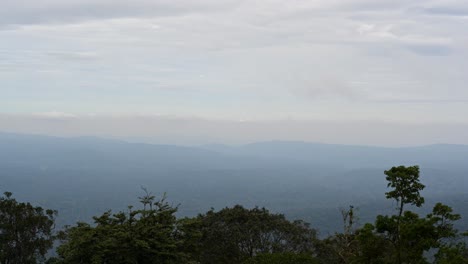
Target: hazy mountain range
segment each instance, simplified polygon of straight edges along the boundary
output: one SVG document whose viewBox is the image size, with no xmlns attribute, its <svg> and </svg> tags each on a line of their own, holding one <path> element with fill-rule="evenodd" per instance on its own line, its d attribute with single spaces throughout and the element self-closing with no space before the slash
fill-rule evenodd
<svg viewBox="0 0 468 264">
<path fill-rule="evenodd" d="M 218 145 L 206 145 L 194 147 L 143 144 L 88 137 L 68 138 L 0 133 L 0 191 L 13 191 L 16 197 L 59 210 L 59 224 L 72 223 L 79 220 L 89 221 L 91 216 L 109 209 L 123 209 L 130 204 L 135 204 L 143 186 L 159 195 L 166 191 L 170 201 L 180 205 L 180 215 L 192 215 L 203 212 L 211 207 L 218 208 L 238 203 L 248 206 L 265 206 L 274 211 L 286 213 L 289 217 L 305 219 L 325 232 L 331 232 L 339 226 L 340 217 L 338 208 L 352 204 L 360 208 L 361 222 L 370 221 L 377 213 L 389 213 L 394 206 L 383 198 L 387 185 L 382 171 L 396 165 L 420 165 L 422 172 L 421 180 L 427 187 L 424 193 L 429 205 L 437 200 L 451 205 L 464 216 L 463 224 L 468 227 L 468 196 L 467 192 L 468 158 L 468 145 L 433 145 L 417 147 L 389 148 L 366 146 L 354 146 L 282 141 L 260 142 L 240 146 Z"/>
</svg>

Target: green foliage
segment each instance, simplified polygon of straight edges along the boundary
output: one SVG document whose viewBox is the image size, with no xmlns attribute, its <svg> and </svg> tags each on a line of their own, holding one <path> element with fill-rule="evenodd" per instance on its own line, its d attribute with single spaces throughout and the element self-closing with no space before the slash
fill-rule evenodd
<svg viewBox="0 0 468 264">
<path fill-rule="evenodd" d="M 461 219 L 461 216 L 458 214 L 453 214 L 453 209 L 450 207 L 441 203 L 437 203 L 434 207 L 431 214 L 430 213 L 427 217 L 436 227 L 437 236 L 442 238 L 446 238 L 453 237 L 457 236 L 458 231 L 454 229 L 453 222 Z"/>
<path fill-rule="evenodd" d="M 388 250 L 391 245 L 386 239 L 375 232 L 375 227 L 371 224 L 366 224 L 361 228 L 357 229 L 354 225 L 356 221 L 353 207 L 351 206 L 349 210 L 342 210 L 343 221 L 344 225 L 343 233 L 337 233 L 321 241 L 318 248 L 318 257 L 320 263 L 327 264 L 331 263 L 344 264 L 352 263 L 361 264 L 361 263 L 374 264 L 387 263 L 388 257 L 392 252 Z"/>
<path fill-rule="evenodd" d="M 450 248 L 446 242 L 449 238 L 454 238 L 458 236 L 458 232 L 453 226 L 453 222 L 460 219 L 460 215 L 453 214 L 453 210 L 449 206 L 438 203 L 434 206 L 432 213 L 425 217 L 421 217 L 416 213 L 409 211 L 404 211 L 405 205 L 414 205 L 418 207 L 422 206 L 424 202 L 424 198 L 420 195 L 420 191 L 423 190 L 425 186 L 419 182 L 419 166 L 408 167 L 400 166 L 394 167 L 385 172 L 386 178 L 389 182 L 387 186 L 394 189 L 386 193 L 386 198 L 396 200 L 398 204 L 397 210 L 397 214 L 389 216 L 378 215 L 375 224 L 375 230 L 378 235 L 390 242 L 391 247 L 387 245 L 386 250 L 391 253 L 389 259 L 389 263 L 428 263 L 425 257 L 425 253 L 435 249 L 442 250 Z"/>
<path fill-rule="evenodd" d="M 201 221 L 197 218 L 184 218 L 178 221 L 178 228 L 176 233 L 176 237 L 179 242 L 179 251 L 184 253 L 185 259 L 192 261 L 199 259 L 200 251 L 204 250 L 200 242 L 202 238 Z M 197 261 L 192 263 L 199 263 Z"/>
<path fill-rule="evenodd" d="M 424 220 L 419 218 L 419 216 L 409 211 L 404 212 L 405 205 L 414 205 L 420 208 L 424 202 L 424 198 L 420 195 L 420 191 L 424 189 L 425 186 L 419 182 L 419 166 L 413 166 L 407 167 L 403 166 L 393 167 L 389 170 L 385 171 L 386 179 L 388 182 L 387 187 L 392 188 L 392 190 L 386 193 L 387 199 L 393 199 L 398 203 L 397 214 L 392 216 L 378 216 L 376 220 L 376 229 L 378 233 L 385 234 L 394 247 L 395 253 L 395 262 L 400 264 L 409 261 L 412 263 L 423 263 L 424 258 L 421 254 L 426 250 L 432 247 L 431 242 L 418 235 L 429 235 L 421 232 L 428 231 L 428 226 Z"/>
<path fill-rule="evenodd" d="M 316 234 L 307 224 L 301 221 L 291 222 L 285 219 L 283 215 L 271 214 L 265 209 L 256 208 L 249 210 L 239 206 L 224 209 L 218 212 L 210 211 L 195 218 L 187 218 L 176 220 L 174 214 L 177 209 L 170 206 L 163 200 L 153 203 L 154 197 L 147 196 L 141 199 L 144 209 L 125 212 L 113 214 L 109 211 L 99 217 L 95 217 L 95 227 L 85 223 L 79 223 L 61 233 L 62 244 L 57 250 L 60 258 L 51 263 L 189 263 L 240 263 L 245 260 L 261 254 L 290 252 L 291 253 L 309 253 L 313 251 Z"/>
<path fill-rule="evenodd" d="M 440 249 L 435 256 L 435 264 L 468 264 L 468 248 L 467 248 L 465 243 L 457 243 L 453 245 L 446 245 L 440 248 Z"/>
<path fill-rule="evenodd" d="M 75 226 L 67 228 L 62 234 L 62 244 L 57 250 L 62 263 L 116 263 L 184 263 L 186 257 L 180 249 L 184 235 L 178 231 L 178 223 L 174 215 L 177 209 L 169 205 L 164 198 L 154 203 L 154 196 L 147 195 L 140 199 L 145 209 L 133 210 L 130 206 L 128 212 L 120 212 L 114 215 L 109 211 L 98 217 L 94 217 L 95 227 L 85 223 L 79 223 Z"/>
<path fill-rule="evenodd" d="M 275 253 L 271 254 L 262 254 L 254 257 L 244 262 L 244 264 L 319 264 L 318 260 L 310 255 L 306 254 L 284 253 Z"/>
<path fill-rule="evenodd" d="M 359 247 L 358 248 L 357 254 L 353 257 L 349 263 L 355 263 L 376 264 L 387 263 L 393 253 L 391 245 L 388 240 L 376 233 L 375 232 L 375 227 L 371 224 L 367 222 L 361 229 L 356 232 L 356 238 L 358 242 Z"/>
<path fill-rule="evenodd" d="M 318 264 L 425 264 L 430 259 L 436 264 L 468 264 L 468 250 L 458 231 L 453 224 L 462 217 L 454 213 L 452 207 L 437 202 L 429 215 L 421 216 L 406 207 L 411 206 L 423 207 L 424 199 L 419 193 L 425 186 L 419 182 L 419 166 L 408 167 L 398 166 L 385 172 L 390 190 L 385 197 L 396 201 L 398 205 L 394 214 L 377 216 L 374 224 L 368 223 L 360 228 L 356 227 L 357 218 L 353 206 L 341 211 L 344 231 L 319 241 L 315 230 L 303 221 L 289 221 L 281 214 L 274 214 L 263 208 L 247 209 L 239 205 L 217 211 L 213 209 L 196 217 L 177 219 L 175 215 L 178 208 L 169 205 L 164 195 L 160 201 L 145 190 L 145 195 L 139 198 L 142 205 L 141 210 L 130 207 L 124 212 L 113 213 L 109 211 L 93 218 L 95 224 L 79 223 L 60 232 L 59 237 L 62 243 L 57 249 L 58 257 L 49 259 L 46 264 L 105 264 L 109 263 L 122 264 L 184 264 Z M 0 263 L 11 264 L 32 264 L 44 260 L 44 256 L 53 243 L 52 229 L 56 212 L 16 202 L 8 192 L 0 200 Z"/>
<path fill-rule="evenodd" d="M 217 212 L 211 210 L 205 214 L 198 217 L 201 223 L 202 238 L 200 242 L 201 250 L 198 260 L 202 263 L 240 263 L 259 254 L 278 253 L 290 252 L 291 253 L 313 253 L 317 239 L 315 230 L 309 228 L 308 224 L 301 221 L 289 222 L 282 214 L 271 214 L 268 210 L 261 208 L 246 209 L 238 205 L 232 208 L 226 208 Z"/>
<path fill-rule="evenodd" d="M 318 249 L 318 254 L 323 264 L 324 263 L 349 263 L 350 261 L 355 255 L 357 251 L 358 242 L 354 233 L 356 231 L 354 230 L 356 221 L 355 217 L 356 217 L 353 206 L 350 206 L 349 210 L 342 209 L 341 212 L 343 224 L 343 233 L 338 233 L 325 239 L 319 244 Z"/>
<path fill-rule="evenodd" d="M 54 218 L 57 211 L 49 210 L 44 210 L 43 208 L 34 206 L 29 203 L 21 203 L 12 198 L 12 193 L 6 192 L 0 199 L 0 263 L 11 264 L 32 264 L 43 260 L 46 253 L 52 247 L 54 239 L 53 233 L 54 223 Z"/>
<path fill-rule="evenodd" d="M 354 217 L 353 208 L 348 211 L 342 212 L 344 225 L 344 231 L 329 237 L 320 243 L 318 253 L 321 263 L 359 263 L 376 264 L 429 263 L 425 256 L 430 256 L 431 252 L 435 252 L 436 263 L 466 263 L 461 261 L 466 259 L 466 248 L 463 244 L 450 242 L 460 237 L 453 223 L 461 218 L 459 214 L 454 214 L 451 207 L 438 203 L 434 207 L 431 213 L 424 218 L 415 213 L 404 209 L 407 205 L 422 206 L 425 199 L 420 195 L 420 191 L 424 189 L 424 185 L 419 182 L 419 166 L 408 167 L 398 166 L 385 171 L 388 187 L 393 189 L 386 193 L 386 198 L 395 200 L 398 205 L 395 215 L 378 215 L 374 225 L 369 223 L 354 231 L 351 225 L 354 221 L 350 220 Z"/>
<path fill-rule="evenodd" d="M 408 167 L 402 166 L 397 167 L 393 167 L 389 170 L 385 171 L 386 179 L 388 182 L 387 186 L 394 189 L 386 193 L 387 199 L 395 199 L 400 206 L 399 208 L 400 212 L 403 210 L 403 205 L 408 204 L 414 205 L 418 207 L 422 206 L 424 202 L 424 198 L 420 196 L 420 191 L 426 187 L 419 182 L 419 174 L 420 174 L 418 166 L 412 166 Z"/>
</svg>

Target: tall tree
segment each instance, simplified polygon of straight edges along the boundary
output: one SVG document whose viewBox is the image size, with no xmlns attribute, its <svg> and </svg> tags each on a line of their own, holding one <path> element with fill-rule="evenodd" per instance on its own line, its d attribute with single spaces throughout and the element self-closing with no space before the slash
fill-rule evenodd
<svg viewBox="0 0 468 264">
<path fill-rule="evenodd" d="M 385 171 L 386 179 L 388 182 L 387 186 L 394 189 L 386 193 L 386 199 L 394 199 L 398 204 L 397 211 L 398 209 L 398 220 L 401 219 L 405 205 L 414 205 L 420 208 L 425 201 L 420 193 L 425 187 L 425 185 L 421 184 L 419 178 L 420 175 L 419 166 L 411 166 L 409 167 L 401 166 L 398 167 L 393 167 L 389 170 Z"/>
<path fill-rule="evenodd" d="M 46 210 L 40 207 L 33 206 L 29 203 L 21 203 L 12 198 L 12 193 L 6 192 L 0 199 L 0 263 L 7 264 L 33 264 L 43 260 L 47 252 L 53 245 L 54 238 L 53 233 L 55 216 L 57 212 L 52 210 Z"/>
<path fill-rule="evenodd" d="M 440 250 L 444 248 L 451 248 L 451 245 L 447 243 L 448 240 L 459 236 L 458 232 L 453 226 L 453 222 L 460 219 L 459 215 L 453 213 L 451 207 L 438 203 L 434 207 L 431 214 L 429 214 L 425 217 L 421 217 L 414 212 L 405 209 L 410 205 L 421 207 L 424 203 L 424 199 L 420 193 L 425 187 L 420 181 L 419 176 L 419 166 L 414 166 L 408 167 L 401 166 L 385 171 L 388 187 L 393 189 L 386 193 L 386 197 L 397 202 L 396 214 L 389 216 L 378 215 L 375 224 L 375 230 L 386 238 L 394 247 L 386 249 L 390 252 L 390 263 L 428 263 L 425 257 L 426 253 L 430 250 Z"/>
<path fill-rule="evenodd" d="M 410 167 L 398 166 L 384 172 L 388 183 L 387 187 L 392 189 L 386 193 L 386 198 L 395 200 L 397 205 L 394 215 L 378 215 L 374 225 L 369 223 L 358 229 L 351 228 L 352 220 L 354 216 L 353 208 L 342 211 L 344 226 L 344 231 L 334 235 L 322 241 L 319 246 L 318 255 L 323 263 L 332 263 L 395 264 L 429 263 L 426 257 L 434 252 L 436 263 L 466 263 L 466 248 L 464 244 L 459 242 L 460 235 L 454 227 L 454 222 L 460 219 L 460 215 L 454 213 L 451 207 L 438 202 L 427 216 L 422 217 L 408 209 L 410 205 L 421 207 L 424 203 L 424 199 L 419 192 L 424 189 L 424 185 L 419 181 L 419 167 L 415 166 Z"/>
<path fill-rule="evenodd" d="M 412 166 L 408 167 L 402 166 L 397 167 L 393 167 L 389 170 L 385 171 L 384 173 L 388 182 L 387 187 L 393 188 L 392 190 L 386 193 L 386 199 L 393 199 L 397 202 L 398 206 L 397 208 L 398 214 L 392 219 L 381 217 L 377 219 L 381 224 L 392 229 L 392 241 L 395 245 L 398 263 L 402 263 L 402 258 L 401 254 L 402 249 L 401 224 L 405 205 L 414 205 L 420 208 L 424 202 L 424 198 L 420 195 L 420 191 L 426 187 L 419 181 L 420 172 L 418 166 Z M 405 218 L 410 218 L 415 215 L 407 214 Z M 392 221 L 394 218 L 396 222 L 390 224 L 388 220 Z"/>
</svg>

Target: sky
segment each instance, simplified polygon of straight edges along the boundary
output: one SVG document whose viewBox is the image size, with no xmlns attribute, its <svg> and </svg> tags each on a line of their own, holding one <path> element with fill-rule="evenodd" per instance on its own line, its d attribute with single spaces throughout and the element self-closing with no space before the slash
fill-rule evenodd
<svg viewBox="0 0 468 264">
<path fill-rule="evenodd" d="M 380 145 L 411 145 L 441 143 L 468 144 L 468 0 L 458 0 L 178 0 L 0 0 L 0 131 L 71 136 L 91 136 L 114 137 L 151 142 L 186 144 L 227 143 L 243 143 L 266 140 L 299 140 L 332 143 Z"/>
</svg>

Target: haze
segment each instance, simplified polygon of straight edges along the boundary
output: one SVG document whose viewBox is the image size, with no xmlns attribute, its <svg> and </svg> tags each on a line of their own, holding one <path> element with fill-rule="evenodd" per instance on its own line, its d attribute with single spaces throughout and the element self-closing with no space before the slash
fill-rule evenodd
<svg viewBox="0 0 468 264">
<path fill-rule="evenodd" d="M 441 143 L 468 144 L 468 92 L 466 88 L 468 63 L 468 3 L 464 1 L 372 1 L 360 0 L 338 1 L 236 1 L 224 0 L 134 1 L 74 0 L 69 1 L 43 0 L 2 1 L 0 11 L 0 131 L 70 136 L 86 135 L 123 138 L 130 140 L 184 144 L 239 143 L 278 139 L 353 144 L 388 145 L 411 145 Z"/>
</svg>

